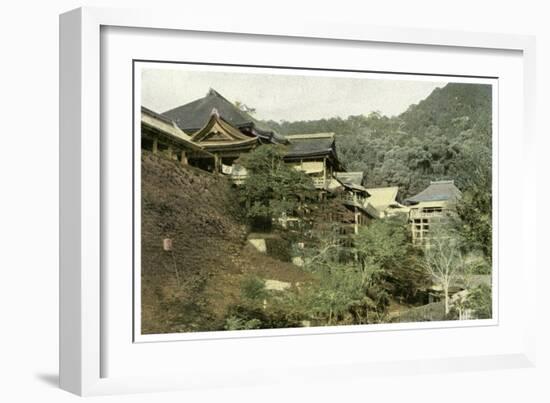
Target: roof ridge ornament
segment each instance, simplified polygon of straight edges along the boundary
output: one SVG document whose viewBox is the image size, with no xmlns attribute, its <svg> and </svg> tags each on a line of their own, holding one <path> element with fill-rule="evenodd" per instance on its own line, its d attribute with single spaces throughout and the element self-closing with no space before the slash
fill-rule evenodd
<svg viewBox="0 0 550 403">
<path fill-rule="evenodd" d="M 218 108 L 213 108 L 211 112 L 211 116 L 214 116 L 219 119 L 220 117 L 220 115 L 217 109 Z"/>
</svg>

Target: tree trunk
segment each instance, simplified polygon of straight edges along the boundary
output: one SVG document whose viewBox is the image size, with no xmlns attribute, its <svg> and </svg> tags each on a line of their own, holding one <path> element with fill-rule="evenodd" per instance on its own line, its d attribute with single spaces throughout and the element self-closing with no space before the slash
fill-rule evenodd
<svg viewBox="0 0 550 403">
<path fill-rule="evenodd" d="M 445 307 L 445 314 L 448 315 L 450 311 L 449 302 L 449 289 L 448 285 L 444 285 L 444 289 Z"/>
</svg>

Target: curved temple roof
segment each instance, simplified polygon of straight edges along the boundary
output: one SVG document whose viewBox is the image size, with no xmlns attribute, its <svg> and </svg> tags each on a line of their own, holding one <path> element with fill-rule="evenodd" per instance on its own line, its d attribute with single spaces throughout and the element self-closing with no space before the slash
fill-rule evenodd
<svg viewBox="0 0 550 403">
<path fill-rule="evenodd" d="M 399 190 L 397 186 L 392 187 L 372 188 L 367 188 L 367 190 L 370 194 L 369 202 L 378 209 L 383 210 L 387 208 L 391 205 L 397 203 L 396 198 Z"/>
<path fill-rule="evenodd" d="M 276 143 L 286 143 L 285 137 L 281 135 L 263 123 L 259 121 L 246 112 L 240 109 L 213 89 L 210 89 L 206 96 L 181 106 L 174 108 L 163 113 L 164 116 L 172 120 L 183 130 L 187 132 L 194 132 L 200 130 L 209 120 L 213 110 L 216 110 L 221 118 L 231 125 L 239 129 L 249 128 L 257 136 Z"/>
<path fill-rule="evenodd" d="M 348 183 L 356 185 L 363 185 L 364 177 L 364 175 L 363 171 L 357 171 L 353 172 L 336 172 L 335 174 L 337 179 L 341 181 L 343 183 Z"/>
<path fill-rule="evenodd" d="M 172 121 L 148 108 L 141 106 L 141 115 L 142 135 L 143 133 L 143 127 L 146 127 L 169 138 L 170 140 L 185 146 L 193 150 L 202 152 L 208 154 L 202 147 L 193 141 L 190 136 L 175 125 Z"/>
<path fill-rule="evenodd" d="M 455 201 L 461 197 L 461 192 L 454 184 L 454 180 L 446 180 L 442 181 L 432 181 L 428 187 L 416 195 L 405 200 L 405 204 L 416 204 L 421 202 L 442 201 Z"/>
<path fill-rule="evenodd" d="M 333 161 L 337 169 L 344 170 L 339 161 L 336 150 L 334 133 L 313 133 L 307 134 L 287 135 L 286 138 L 290 144 L 289 148 L 285 156 L 285 159 L 290 160 L 315 157 L 330 157 Z"/>
</svg>

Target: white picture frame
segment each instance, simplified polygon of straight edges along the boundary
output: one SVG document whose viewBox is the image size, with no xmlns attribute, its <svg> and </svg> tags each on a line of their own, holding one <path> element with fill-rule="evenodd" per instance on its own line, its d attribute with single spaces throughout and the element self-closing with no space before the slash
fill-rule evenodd
<svg viewBox="0 0 550 403">
<path fill-rule="evenodd" d="M 251 371 L 255 352 L 262 352 L 262 339 L 212 340 L 210 344 L 196 345 L 196 349 L 250 351 L 251 357 L 243 362 L 214 368 L 215 359 L 200 367 L 197 356 L 185 362 L 171 365 L 171 370 L 155 375 L 136 375 L 121 369 L 112 376 L 106 368 L 107 359 L 117 347 L 105 336 L 106 319 L 110 314 L 102 283 L 102 274 L 107 246 L 102 236 L 102 204 L 105 197 L 106 175 L 104 151 L 100 133 L 103 129 L 101 105 L 101 30 L 105 27 L 126 27 L 253 36 L 257 40 L 279 38 L 299 41 L 306 38 L 386 45 L 423 46 L 452 49 L 466 48 L 477 52 L 506 51 L 517 52 L 521 59 L 522 73 L 520 78 L 523 90 L 522 109 L 523 135 L 518 137 L 522 145 L 522 187 L 534 186 L 535 160 L 531 158 L 534 134 L 535 48 L 534 38 L 529 36 L 357 26 L 308 20 L 282 26 L 276 23 L 248 21 L 245 28 L 230 19 L 183 20 L 177 15 L 147 10 L 113 10 L 97 8 L 84 8 L 68 12 L 60 17 L 60 327 L 60 383 L 62 388 L 80 395 L 90 395 L 207 387 L 218 385 L 245 385 L 273 381 L 291 381 L 295 375 L 312 379 L 332 379 L 342 377 L 383 373 L 416 373 L 420 371 L 439 371 L 534 366 L 535 283 L 526 281 L 521 293 L 522 305 L 529 314 L 519 323 L 513 323 L 514 336 L 521 334 L 522 342 L 503 345 L 499 352 L 486 354 L 473 348 L 421 356 L 370 360 L 359 354 L 348 361 L 312 361 L 309 355 L 264 365 L 263 372 Z M 522 203 L 520 261 L 523 278 L 536 278 L 533 245 L 524 234 L 535 231 L 535 214 Z M 358 345 L 376 333 L 368 332 L 335 337 L 310 335 L 294 337 L 292 351 L 303 348 L 316 337 L 324 337 L 325 343 L 342 342 Z M 158 347 L 164 355 L 176 349 L 176 343 L 163 343 L 163 347 L 150 345 L 148 354 Z M 276 352 L 276 345 L 287 339 L 272 337 L 269 348 Z M 447 329 L 448 332 L 463 332 L 452 337 L 464 337 L 464 329 Z M 436 332 L 428 326 L 421 326 L 427 332 Z M 502 255 L 511 251 L 501 250 Z"/>
</svg>

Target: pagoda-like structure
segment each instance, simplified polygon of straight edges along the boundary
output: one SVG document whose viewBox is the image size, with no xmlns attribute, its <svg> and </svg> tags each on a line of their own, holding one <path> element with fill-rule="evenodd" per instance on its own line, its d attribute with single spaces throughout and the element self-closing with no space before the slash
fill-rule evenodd
<svg viewBox="0 0 550 403">
<path fill-rule="evenodd" d="M 462 194 L 460 190 L 456 187 L 453 180 L 443 180 L 439 181 L 431 181 L 428 187 L 419 193 L 405 200 L 405 204 L 410 208 L 409 216 L 411 224 L 413 243 L 417 245 L 429 245 L 430 235 L 431 230 L 430 226 L 437 222 L 444 220 L 454 213 L 456 202 L 461 198 Z"/>
<path fill-rule="evenodd" d="M 202 148 L 215 156 L 215 165 L 214 169 L 218 172 L 230 172 L 234 163 L 242 153 L 248 152 L 262 144 L 287 144 L 286 139 L 275 131 L 226 99 L 214 89 L 210 89 L 205 97 L 196 100 L 163 113 L 164 116 L 172 121 L 183 131 L 190 134 L 191 140 Z M 196 165 L 209 169 L 207 165 L 211 163 L 208 158 L 204 158 L 204 154 L 197 153 L 188 157 Z"/>
<path fill-rule="evenodd" d="M 333 186 L 339 185 L 335 179 L 335 173 L 344 170 L 339 160 L 336 152 L 335 139 L 334 133 L 314 133 L 310 134 L 305 134 L 287 135 L 286 138 L 289 142 L 289 147 L 284 159 L 291 166 L 308 174 L 312 179 L 316 188 L 324 190 L 328 190 Z"/>
</svg>

